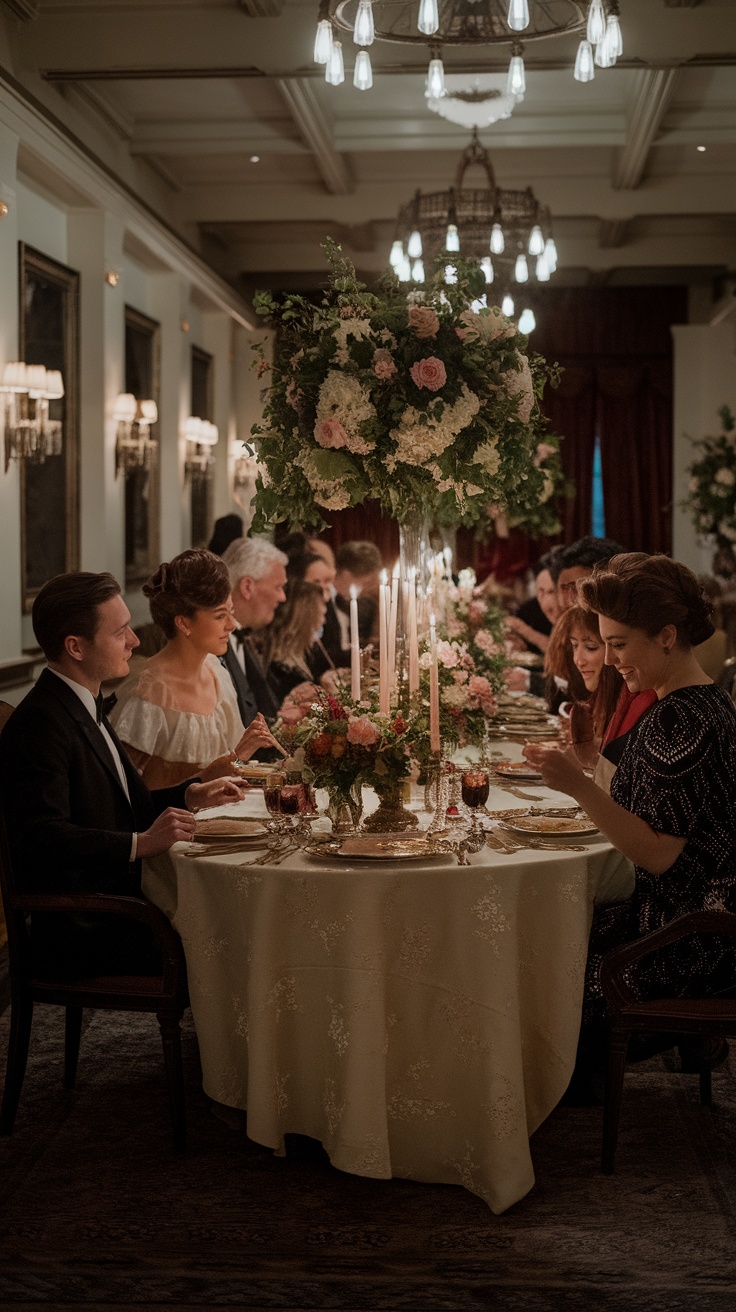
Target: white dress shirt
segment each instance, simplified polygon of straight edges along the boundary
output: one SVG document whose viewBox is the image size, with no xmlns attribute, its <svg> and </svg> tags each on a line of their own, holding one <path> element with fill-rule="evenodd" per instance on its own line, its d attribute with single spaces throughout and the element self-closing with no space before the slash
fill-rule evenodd
<svg viewBox="0 0 736 1312">
<path fill-rule="evenodd" d="M 51 669 L 52 673 L 66 684 L 77 696 L 104 737 L 117 771 L 121 785 L 129 802 L 130 796 L 128 784 L 120 754 L 106 726 L 101 722 L 97 725 L 97 711 L 95 698 L 90 690 L 56 670 Z M 137 834 L 133 832 L 130 858 L 131 862 L 135 860 L 137 848 Z"/>
</svg>

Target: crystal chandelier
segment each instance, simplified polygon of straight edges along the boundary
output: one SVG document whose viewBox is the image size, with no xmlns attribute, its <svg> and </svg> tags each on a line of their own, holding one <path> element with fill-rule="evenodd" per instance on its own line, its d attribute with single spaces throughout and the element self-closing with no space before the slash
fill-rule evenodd
<svg viewBox="0 0 736 1312">
<path fill-rule="evenodd" d="M 514 316 L 525 285 L 534 281 L 547 283 L 557 267 L 557 252 L 553 236 L 550 210 L 539 203 L 531 187 L 521 190 L 502 189 L 497 186 L 491 161 L 474 128 L 471 142 L 464 152 L 457 170 L 454 187 L 442 192 L 417 194 L 399 212 L 390 258 L 392 268 L 401 281 L 424 283 L 426 270 L 440 258 L 446 260 L 446 280 L 453 281 L 453 256 L 476 259 L 484 270 L 487 286 L 494 285 L 494 299 L 503 298 L 504 313 Z M 473 165 L 481 167 L 486 174 L 487 186 L 481 190 L 463 186 L 467 169 Z M 524 309 L 527 325 L 531 312 Z"/>
<path fill-rule="evenodd" d="M 352 83 L 359 90 L 369 90 L 374 81 L 368 48 L 376 41 L 428 46 L 430 53 L 425 94 L 436 99 L 445 94 L 442 46 L 481 46 L 512 45 L 506 92 L 520 99 L 525 91 L 524 43 L 574 33 L 581 34 L 574 67 L 575 79 L 584 82 L 594 79 L 595 69 L 612 67 L 623 52 L 618 0 L 419 0 L 417 19 L 413 0 L 320 0 L 314 51 L 314 62 L 325 66 L 326 82 L 337 87 L 345 80 L 345 64 L 340 33 L 352 34 L 353 44 L 358 47 Z"/>
</svg>

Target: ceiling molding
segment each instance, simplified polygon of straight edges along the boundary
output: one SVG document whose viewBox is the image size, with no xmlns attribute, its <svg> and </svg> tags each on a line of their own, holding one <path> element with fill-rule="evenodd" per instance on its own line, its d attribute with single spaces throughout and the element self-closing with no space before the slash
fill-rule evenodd
<svg viewBox="0 0 736 1312">
<path fill-rule="evenodd" d="M 6 6 L 11 12 L 24 21 L 30 21 L 37 18 L 39 10 L 39 0 L 3 0 Z"/>
<path fill-rule="evenodd" d="M 328 192 L 337 195 L 349 194 L 355 189 L 343 157 L 335 150 L 331 130 L 311 86 L 301 78 L 278 79 L 277 85 L 300 133 L 313 155 Z"/>
<path fill-rule="evenodd" d="M 630 229 L 630 219 L 600 219 L 598 244 L 601 249 L 611 249 L 620 247 L 627 243 Z"/>
<path fill-rule="evenodd" d="M 254 18 L 265 17 L 277 17 L 281 15 L 284 5 L 284 0 L 238 0 L 238 7 L 247 15 Z"/>
<path fill-rule="evenodd" d="M 626 142 L 619 155 L 612 182 L 614 189 L 635 189 L 642 180 L 650 150 L 669 106 L 679 77 L 679 70 L 674 68 L 664 69 L 650 69 L 643 73 L 629 124 Z"/>
</svg>

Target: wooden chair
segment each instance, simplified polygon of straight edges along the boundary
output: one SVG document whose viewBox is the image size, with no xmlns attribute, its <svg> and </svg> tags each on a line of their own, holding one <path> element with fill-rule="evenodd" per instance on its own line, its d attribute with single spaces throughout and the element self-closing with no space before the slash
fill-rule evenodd
<svg viewBox="0 0 736 1312">
<path fill-rule="evenodd" d="M 186 1129 L 180 1022 L 188 1002 L 185 961 L 181 941 L 162 912 L 143 898 L 92 894 L 32 895 L 19 892 L 15 886 L 3 819 L 0 814 L 0 887 L 7 922 L 11 1003 L 11 1018 L 5 1086 L 0 1114 L 0 1135 L 12 1134 L 25 1074 L 34 1006 L 35 1002 L 65 1007 L 64 1088 L 72 1089 L 75 1085 L 84 1008 L 156 1013 L 161 1033 L 175 1148 L 185 1149 Z M 55 981 L 40 977 L 33 967 L 27 915 L 37 912 L 77 912 L 81 911 L 123 916 L 148 926 L 164 960 L 161 976 L 104 976 Z"/>
<path fill-rule="evenodd" d="M 606 953 L 601 964 L 601 984 L 610 1015 L 611 1029 L 604 1111 L 602 1169 L 605 1174 L 613 1174 L 628 1043 L 632 1033 L 647 1032 L 699 1036 L 736 1034 L 736 997 L 723 994 L 704 998 L 670 998 L 641 1001 L 636 999 L 623 976 L 632 965 L 646 956 L 693 934 L 715 934 L 736 940 L 736 915 L 723 912 L 698 912 L 680 916 L 661 929 Z M 710 1104 L 711 1096 L 711 1069 L 703 1068 L 700 1073 L 700 1097 L 703 1104 Z"/>
</svg>

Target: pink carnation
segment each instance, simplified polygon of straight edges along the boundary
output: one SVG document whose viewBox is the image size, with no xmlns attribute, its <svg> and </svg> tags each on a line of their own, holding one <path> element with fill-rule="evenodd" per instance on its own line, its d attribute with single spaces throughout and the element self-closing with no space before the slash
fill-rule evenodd
<svg viewBox="0 0 736 1312">
<path fill-rule="evenodd" d="M 365 747 L 371 747 L 379 741 L 381 734 L 379 729 L 369 717 L 365 716 L 349 716 L 347 738 L 349 743 Z"/>
<path fill-rule="evenodd" d="M 410 368 L 411 377 L 418 388 L 426 388 L 431 391 L 436 391 L 443 387 L 447 379 L 446 371 L 444 363 L 436 357 L 428 357 L 415 362 Z"/>
<path fill-rule="evenodd" d="M 498 706 L 488 679 L 482 676 L 471 676 L 468 685 L 468 694 L 479 703 L 486 716 L 492 715 Z"/>
<path fill-rule="evenodd" d="M 475 635 L 474 640 L 478 648 L 488 656 L 492 656 L 498 654 L 501 650 L 500 646 L 489 631 L 485 629 L 480 629 Z"/>
<path fill-rule="evenodd" d="M 397 370 L 396 365 L 389 351 L 385 348 L 379 348 L 375 350 L 373 358 L 373 371 L 378 378 L 384 380 L 389 379 Z"/>
<path fill-rule="evenodd" d="M 408 312 L 408 323 L 418 338 L 422 339 L 436 336 L 440 326 L 438 317 L 434 310 L 427 306 L 412 305 Z"/>
<path fill-rule="evenodd" d="M 347 445 L 347 435 L 341 423 L 335 419 L 325 419 L 315 425 L 315 439 L 323 448 L 339 448 Z"/>
</svg>

